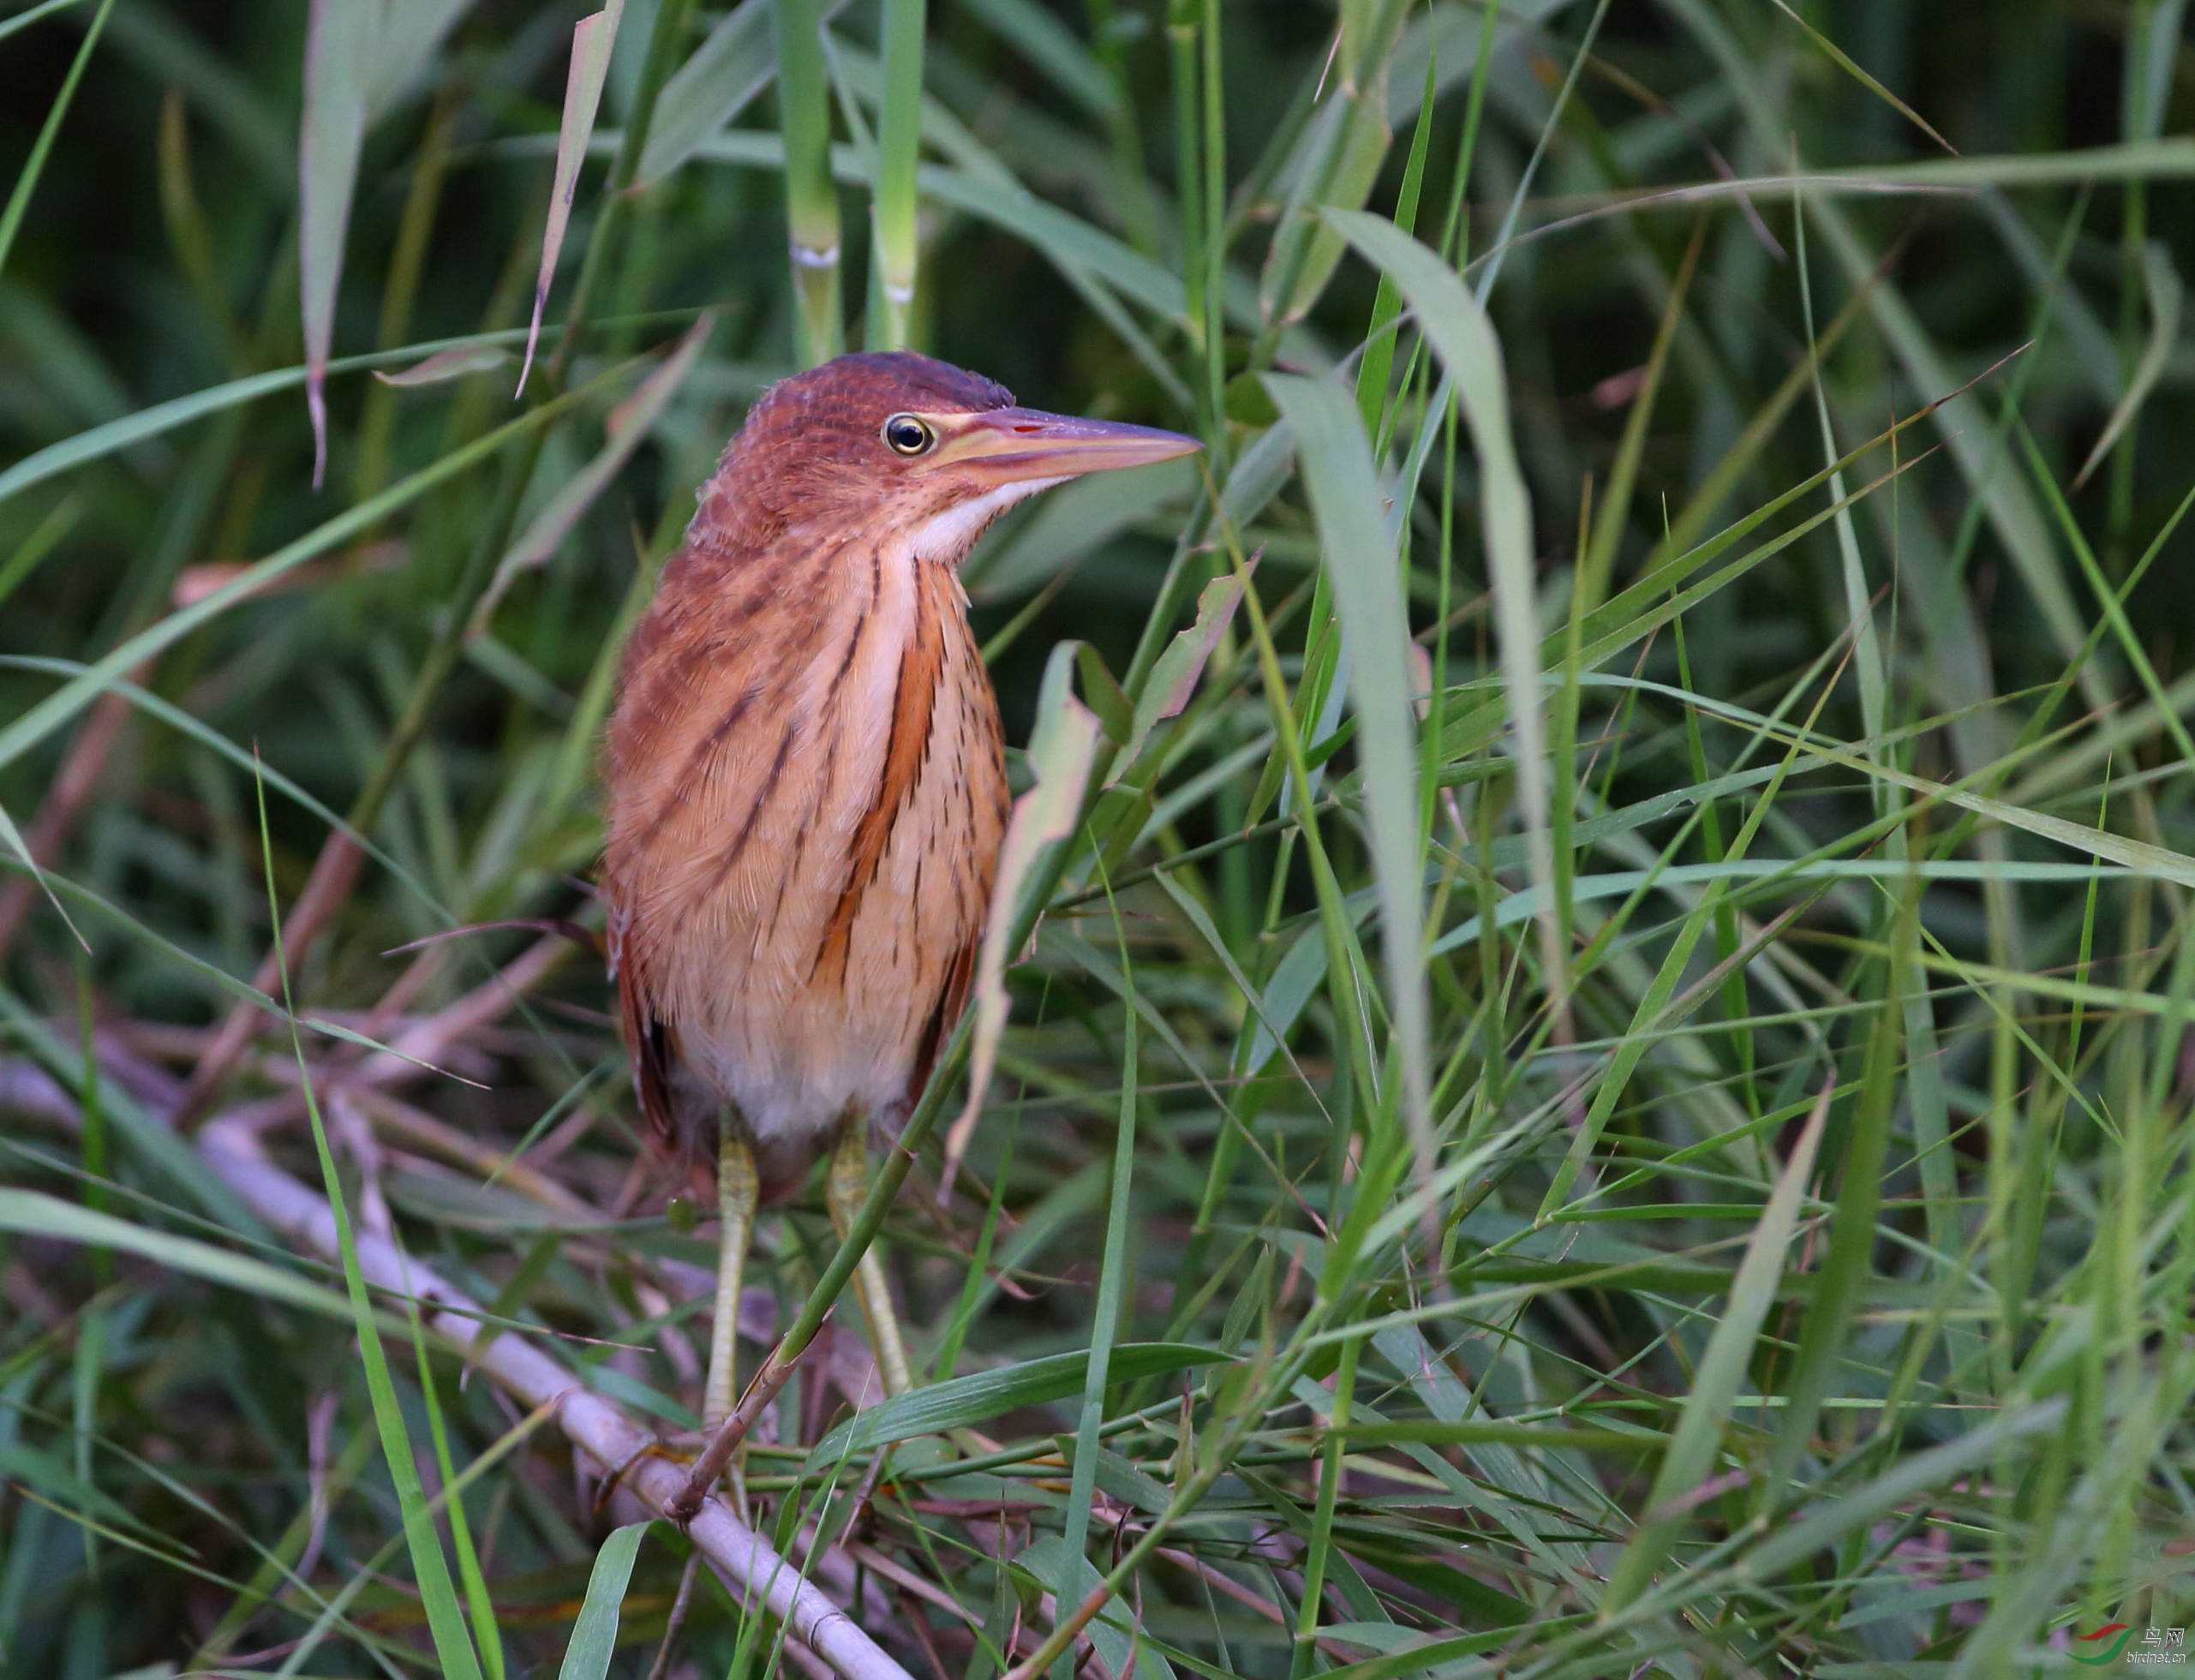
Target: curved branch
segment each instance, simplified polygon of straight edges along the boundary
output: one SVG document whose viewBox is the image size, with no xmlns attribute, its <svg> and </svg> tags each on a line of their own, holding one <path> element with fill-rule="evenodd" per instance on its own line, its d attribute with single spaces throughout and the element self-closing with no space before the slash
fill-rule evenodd
<svg viewBox="0 0 2195 1680">
<path fill-rule="evenodd" d="M 704 1500 L 686 1528 L 697 1549 L 739 1589 L 751 1606 L 766 1609 L 847 1680 L 912 1680 L 908 1672 L 876 1645 L 851 1617 L 719 1501 Z M 493 1337 L 475 1360 L 481 1371 L 529 1408 L 555 1401 L 557 1420 L 566 1436 L 607 1473 L 630 1462 L 624 1481 L 657 1515 L 680 1492 L 685 1471 L 663 1457 L 641 1455 L 655 1438 L 611 1403 L 585 1388 L 565 1365 L 517 1335 Z M 202 1128 L 198 1151 L 215 1173 L 271 1227 L 332 1259 L 338 1253 L 332 1211 L 324 1199 L 266 1159 L 249 1131 L 218 1118 Z M 414 1296 L 432 1312 L 428 1325 L 446 1341 L 470 1353 L 481 1332 L 478 1306 L 428 1268 L 377 1237 L 359 1230 L 356 1241 L 362 1271 L 374 1285 Z"/>
</svg>

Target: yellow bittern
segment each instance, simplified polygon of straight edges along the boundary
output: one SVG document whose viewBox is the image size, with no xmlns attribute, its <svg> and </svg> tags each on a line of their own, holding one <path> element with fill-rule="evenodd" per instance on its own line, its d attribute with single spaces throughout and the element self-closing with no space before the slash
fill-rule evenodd
<svg viewBox="0 0 2195 1680">
<path fill-rule="evenodd" d="M 697 1178 L 716 1165 L 721 1250 L 703 1417 L 712 1428 L 731 1413 L 739 1282 L 757 1207 L 792 1193 L 828 1147 L 827 1204 L 842 1241 L 866 1193 L 869 1133 L 897 1133 L 969 989 L 1009 809 L 999 711 L 970 625 L 957 568 L 983 529 L 1011 504 L 1080 475 L 1175 458 L 1199 445 L 1171 432 L 1029 410 L 991 380 L 911 353 L 849 355 L 776 385 L 757 401 L 700 494 L 697 511 L 626 651 L 605 762 L 607 942 L 640 1106 L 657 1140 Z M 886 1391 L 905 1391 L 910 1372 L 881 1263 L 872 1249 L 854 1277 Z"/>
</svg>

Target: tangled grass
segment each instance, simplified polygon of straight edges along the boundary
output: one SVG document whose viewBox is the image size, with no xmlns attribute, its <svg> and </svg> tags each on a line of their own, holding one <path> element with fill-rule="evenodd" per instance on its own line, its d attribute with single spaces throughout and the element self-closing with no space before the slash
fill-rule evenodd
<svg viewBox="0 0 2195 1680">
<path fill-rule="evenodd" d="M 2184 0 L 2013 0 L 1986 9 L 1769 0 L 751 0 L 533 8 L 498 0 L 45 0 L 0 16 L 0 1669 L 25 1675 L 689 1674 L 1680 1677 L 2059 1671 L 2075 1654 L 2170 1655 L 2191 1603 L 2194 788 L 2186 578 L 2195 358 L 2182 325 L 2195 86 Z M 912 343 L 1002 378 L 1030 401 L 1196 430 L 1203 461 L 1063 491 L 989 538 L 966 573 L 1031 810 L 1054 826 L 1002 897 L 1011 1018 L 966 1023 L 873 1216 L 928 1386 L 882 1406 L 815 1189 L 766 1224 L 744 1310 L 745 1360 L 799 1351 L 728 1499 L 687 1529 L 654 1518 L 678 1463 L 634 1448 L 693 1426 L 711 1232 L 637 1139 L 595 938 L 593 756 L 620 641 L 719 446 L 763 383 L 848 344 Z"/>
</svg>

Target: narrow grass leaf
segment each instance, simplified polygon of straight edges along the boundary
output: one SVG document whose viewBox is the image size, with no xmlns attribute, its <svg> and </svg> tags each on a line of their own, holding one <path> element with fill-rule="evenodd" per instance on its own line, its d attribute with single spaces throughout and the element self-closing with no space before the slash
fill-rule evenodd
<svg viewBox="0 0 2195 1680">
<path fill-rule="evenodd" d="M 405 1302 L 406 1319 L 439 1477 L 444 1489 L 450 1535 L 474 1635 L 487 1680 L 505 1680 L 506 1665 L 493 1595 L 482 1569 L 466 1512 L 449 1440 L 449 1433 L 427 1344 L 416 1295 Z M 499 1307 L 497 1317 L 510 1316 Z"/>
<path fill-rule="evenodd" d="M 432 488 L 538 428 L 583 398 L 584 389 L 568 393 L 439 458 L 428 467 L 239 571 L 226 585 L 157 621 L 89 665 L 57 691 L 0 728 L 0 767 L 3 767 L 51 733 L 125 673 L 280 577 L 370 527 Z"/>
<path fill-rule="evenodd" d="M 1740 1567 L 1744 1577 L 1770 1580 L 1815 1552 L 1835 1546 L 1918 1496 L 1951 1485 L 2019 1440 L 2064 1429 L 2069 1401 L 2062 1395 L 2038 1402 L 2009 1406 L 1973 1431 L 1901 1460 L 1894 1468 L 1857 1487 L 1840 1490 L 1815 1502 L 1798 1520 L 1774 1532 L 1744 1556 Z"/>
<path fill-rule="evenodd" d="M 700 47 L 664 84 L 639 164 L 637 185 L 646 188 L 685 162 L 738 117 L 776 78 L 776 48 L 772 29 L 774 0 L 739 0 L 714 26 Z M 846 0 L 825 0 L 823 16 L 827 22 L 842 10 Z"/>
<path fill-rule="evenodd" d="M 1074 645 L 1062 643 L 1052 657 L 1027 757 L 1036 783 L 1017 799 L 1002 841 L 985 930 L 976 956 L 971 994 L 975 1016 L 965 1105 L 948 1132 L 939 1197 L 942 1205 L 948 1197 L 984 1101 L 1010 1008 L 1004 973 L 1016 954 L 1009 948 L 1020 899 L 1045 852 L 1073 834 L 1102 732 L 1096 716 L 1074 697 L 1070 687 Z"/>
<path fill-rule="evenodd" d="M 0 209 L 0 271 L 3 269 L 81 79 L 93 56 L 115 0 L 103 0 L 95 14 L 13 188 L 4 209 Z M 28 15 L 10 21 L 16 25 L 31 21 Z"/>
<path fill-rule="evenodd" d="M 264 1235 L 264 1225 L 242 1200 L 176 1133 L 164 1116 L 153 1112 L 119 1085 L 110 1081 L 97 1097 L 108 1122 L 127 1138 L 132 1153 L 182 1190 L 223 1230 L 251 1236 Z M 46 1071 L 80 1106 L 93 1099 L 81 1083 L 87 1075 L 81 1057 L 13 991 L 0 984 L 0 1019 L 10 1037 L 27 1051 L 31 1061 Z"/>
<path fill-rule="evenodd" d="M 17 827 L 3 807 L 0 807 L 0 845 L 13 852 L 42 893 L 85 954 L 91 954 L 91 946 L 70 918 Z"/>
<path fill-rule="evenodd" d="M 1402 302 L 1391 276 L 1381 273 L 1356 379 L 1357 400 L 1368 432 L 1383 448 L 1387 438 L 1388 397 L 1396 348 L 1402 335 L 1397 320 Z M 1407 235 L 1414 232 L 1433 127 L 1437 66 L 1430 55 L 1393 224 Z"/>
<path fill-rule="evenodd" d="M 1817 45 L 1830 59 L 1869 92 L 1894 110 L 1946 152 L 1956 158 L 1959 151 L 1921 116 L 1800 15 L 1784 0 L 1772 0 L 1773 3 Z"/>
<path fill-rule="evenodd" d="M 1289 164 L 1294 182 L 1259 281 L 1259 308 L 1270 330 L 1304 319 L 1325 288 L 1346 249 L 1333 224 L 1322 218 L 1337 211 L 1357 212 L 1367 201 L 1393 138 L 1387 115 L 1388 82 L 1385 63 L 1405 9 L 1393 5 L 1385 9 L 1390 27 L 1384 43 L 1364 38 L 1361 61 L 1349 66 L 1345 85 L 1331 92 L 1303 133 L 1298 154 Z"/>
<path fill-rule="evenodd" d="M 0 502 L 60 474 L 118 453 L 194 421 L 248 405 L 260 398 L 305 384 L 310 371 L 302 365 L 248 375 L 138 410 L 39 449 L 0 472 Z M 517 328 L 432 341 L 336 360 L 327 365 L 330 374 L 420 361 L 422 356 L 468 345 L 516 344 L 524 338 L 524 329 Z M 652 321 L 667 325 L 690 320 L 697 312 L 685 309 L 653 317 Z"/>
<path fill-rule="evenodd" d="M 0 607 L 5 602 L 55 550 L 83 517 L 87 505 L 80 495 L 71 494 L 61 499 L 0 564 Z"/>
<path fill-rule="evenodd" d="M 506 551 L 475 612 L 470 633 L 483 635 L 503 595 L 521 573 L 545 566 L 653 428 L 697 363 L 715 322 L 705 314 L 697 321 L 660 365 L 609 413 L 603 448 L 582 469 L 560 487 Z"/>
<path fill-rule="evenodd" d="M 1181 281 L 1171 272 L 1105 230 L 1040 197 L 1018 182 L 1006 183 L 990 174 L 925 161 L 917 170 L 921 197 L 996 226 L 1044 255 L 1095 309 L 1104 314 L 1115 292 L 1176 323 L 1186 323 L 1186 295 Z M 775 135 L 736 129 L 705 141 L 696 151 L 703 159 L 746 170 L 784 170 L 785 142 Z M 865 152 L 841 145 L 829 152 L 830 170 L 836 180 L 859 184 L 874 181 L 873 158 Z M 1123 322 L 1106 313 L 1107 324 L 1120 331 Z M 1163 360 L 1152 369 L 1155 378 L 1164 366 Z"/>
<path fill-rule="evenodd" d="M 374 377 L 381 383 L 403 390 L 443 383 L 499 367 L 510 359 L 508 351 L 492 345 L 469 345 L 437 352 L 407 368 L 391 372 L 374 370 Z"/>
<path fill-rule="evenodd" d="M 1479 460 L 1486 566 L 1493 598 L 1496 637 L 1516 741 L 1514 761 L 1534 884 L 1547 893 L 1548 911 L 1541 924 L 1541 956 L 1548 985 L 1560 993 L 1566 974 L 1554 906 L 1545 707 L 1540 682 L 1541 639 L 1536 615 L 1531 513 L 1515 450 L 1502 351 L 1485 310 L 1452 268 L 1428 248 L 1379 218 L 1360 212 L 1328 212 L 1329 218 L 1369 262 L 1395 281 L 1449 373 Z"/>
<path fill-rule="evenodd" d="M 1048 9 L 1032 0 L 963 0 L 963 9 L 978 18 L 1044 75 L 1050 85 L 1093 117 L 1102 118 L 1109 112 L 1114 97 L 1111 81 L 1091 50 Z"/>
<path fill-rule="evenodd" d="M 289 1270 L 200 1241 L 146 1226 L 35 1191 L 0 1187 L 0 1229 L 17 1235 L 132 1253 L 171 1270 L 235 1289 L 266 1302 L 294 1307 L 332 1318 L 349 1318 L 352 1310 L 341 1296 Z"/>
<path fill-rule="evenodd" d="M 1884 664 L 1868 584 L 1841 469 L 1835 465 L 1838 453 L 1819 356 L 1810 357 L 1817 421 L 1825 457 L 1833 463 L 1827 488 L 1842 568 L 1846 609 L 1853 633 L 1853 661 L 1859 691 L 1863 731 L 1872 741 L 1884 734 L 1889 701 Z M 1814 316 L 1803 197 L 1795 195 L 1792 205 L 1802 315 L 1810 345 L 1814 338 Z M 1879 783 L 1875 789 L 1878 810 L 1885 808 L 1888 790 Z"/>
<path fill-rule="evenodd" d="M 2170 737 L 2185 765 L 2195 769 L 2195 738 L 2191 736 L 2128 615 L 2120 591 L 2112 587 L 2031 434 L 2023 424 L 2019 426 L 2019 439 L 2031 474 L 2053 511 L 2075 557 L 2103 611 L 2103 618 L 2152 702 L 2154 720 Z"/>
<path fill-rule="evenodd" d="M 1685 1519 L 1676 1504 L 1707 1480 L 1748 1372 L 1755 1346 L 1776 1296 L 1776 1285 L 1789 1259 L 1800 1209 L 1831 1106 L 1833 1084 L 1824 1085 L 1755 1229 L 1686 1396 L 1672 1439 L 1645 1503 L 1645 1520 L 1618 1559 L 1611 1576 L 1605 1609 L 1618 1611 L 1637 1597 L 1666 1560 Z"/>
<path fill-rule="evenodd" d="M 2072 480 L 2072 490 L 2078 493 L 2127 427 L 2164 373 L 2177 343 L 2185 288 L 2165 245 L 2151 242 L 2143 251 L 2143 272 L 2150 320 L 2150 337 L 2100 436 Z"/>
<path fill-rule="evenodd" d="M 1186 708 L 1207 662 L 1226 633 L 1242 596 L 1246 583 L 1230 573 L 1210 582 L 1199 595 L 1196 615 L 1191 625 L 1176 635 L 1152 666 L 1150 677 L 1135 703 L 1129 735 L 1115 762 L 1123 774 L 1134 765 L 1154 730 Z"/>
<path fill-rule="evenodd" d="M 640 1546 L 653 1521 L 631 1522 L 613 1531 L 604 1540 L 595 1558 L 585 1593 L 559 1671 L 559 1680 L 605 1680 L 616 1648 L 622 1606 Z"/>
<path fill-rule="evenodd" d="M 1073 1459 L 1055 1594 L 1058 1605 L 1072 1604 L 1088 1589 L 1086 1548 L 1100 1449 L 1099 1435 L 1115 1338 L 1119 1332 L 1130 1265 L 1128 1233 L 1139 1091 L 1138 1017 L 1133 1006 L 1124 1012 L 1120 1099 L 1103 1247 Z M 1107 882 L 1124 983 L 1133 995 L 1133 972 L 1124 926 Z M 1055 1680 L 1068 1680 L 1072 1665 L 1064 1656 L 1054 1667 Z"/>
<path fill-rule="evenodd" d="M 547 296 L 574 205 L 578 176 L 591 137 L 625 0 L 609 0 L 603 9 L 582 18 L 575 24 L 552 186 L 517 392 L 522 396 L 535 352 Z"/>
<path fill-rule="evenodd" d="M 1903 1037 L 1905 1001 L 1916 934 L 1916 892 L 1910 887 L 1897 924 L 1892 958 L 1884 972 L 1883 996 L 1869 1035 L 1862 1087 L 1845 1156 L 1827 1258 L 1803 1326 L 1778 1437 L 1760 1491 L 1758 1508 L 1764 1512 L 1779 1504 L 1807 1449 L 1839 1363 L 1848 1355 L 1845 1332 L 1863 1305 L 1878 1235 L 1877 1221 Z"/>
<path fill-rule="evenodd" d="M 1348 649 L 1349 675 L 1358 723 L 1357 741 L 1382 918 L 1381 946 L 1403 1079 L 1403 1109 L 1422 1174 L 1432 1170 L 1428 1007 L 1421 957 L 1423 910 L 1417 861 L 1417 769 L 1409 683 L 1409 637 L 1395 541 L 1385 519 L 1383 493 L 1361 418 L 1349 393 L 1335 383 L 1272 374 L 1265 382 L 1299 440 L 1299 460 L 1319 528 L 1322 568 L 1330 578 Z"/>
<path fill-rule="evenodd" d="M 300 140 L 299 282 L 307 366 L 307 399 L 314 445 L 314 488 L 324 481 L 327 451 L 327 420 L 325 386 L 332 350 L 337 292 L 342 273 L 351 203 L 365 131 L 371 67 L 377 62 L 383 0 L 309 0 L 306 34 L 303 111 Z"/>
<path fill-rule="evenodd" d="M 282 936 L 283 915 L 276 893 L 263 785 L 256 784 L 260 844 L 265 862 L 269 917 L 296 1068 L 336 1234 L 371 1405 L 386 1463 L 402 1515 L 402 1526 L 442 1673 L 457 1680 L 481 1680 L 480 1666 L 426 1498 L 415 1453 L 368 1294 L 342 1183 L 320 1109 L 290 994 Z"/>
<path fill-rule="evenodd" d="M 41 0 L 40 3 L 32 4 L 26 9 L 10 17 L 0 21 L 0 40 L 56 13 L 73 6 L 86 3 L 87 0 Z"/>
<path fill-rule="evenodd" d="M 374 65 L 369 104 L 369 117 L 377 117 L 403 102 L 428 75 L 434 55 L 472 4 L 474 0 L 382 0 L 385 9 L 378 58 Z"/>
</svg>

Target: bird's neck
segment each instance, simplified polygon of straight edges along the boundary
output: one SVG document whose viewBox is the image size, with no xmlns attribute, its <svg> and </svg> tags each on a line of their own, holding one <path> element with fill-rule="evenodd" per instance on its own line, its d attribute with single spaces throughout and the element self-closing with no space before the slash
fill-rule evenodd
<svg viewBox="0 0 2195 1680">
<path fill-rule="evenodd" d="M 983 494 L 955 502 L 927 516 L 911 529 L 906 540 L 909 553 L 918 560 L 958 567 L 985 529 L 1010 506 L 1060 482 L 1062 479 L 1042 479 L 1007 483 Z"/>
</svg>

